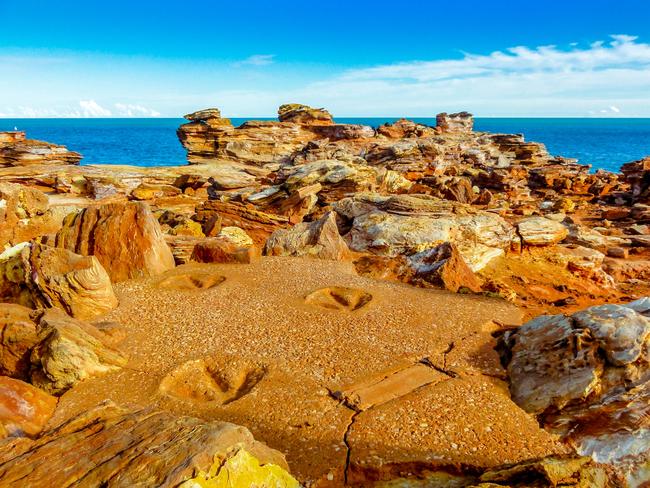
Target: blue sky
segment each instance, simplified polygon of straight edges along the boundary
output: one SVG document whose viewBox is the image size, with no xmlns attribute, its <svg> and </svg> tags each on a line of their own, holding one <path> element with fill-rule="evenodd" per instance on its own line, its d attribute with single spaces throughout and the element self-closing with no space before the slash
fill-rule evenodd
<svg viewBox="0 0 650 488">
<path fill-rule="evenodd" d="M 305 1 L 131 1 L 113 0 L 108 2 L 0 0 L 0 117 L 34 116 L 174 116 L 216 105 L 227 116 L 272 116 L 280 103 L 299 102 L 326 107 L 339 116 L 430 116 L 441 111 L 469 110 L 480 116 L 650 116 L 650 0 L 479 1 L 467 0 L 461 2 Z"/>
</svg>

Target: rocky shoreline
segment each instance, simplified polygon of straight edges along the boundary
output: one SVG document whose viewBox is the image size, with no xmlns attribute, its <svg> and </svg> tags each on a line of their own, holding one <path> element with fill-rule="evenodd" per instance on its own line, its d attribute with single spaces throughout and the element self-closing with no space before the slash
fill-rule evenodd
<svg viewBox="0 0 650 488">
<path fill-rule="evenodd" d="M 29 140 L 23 132 L 0 133 L 0 435 L 0 485 L 40 486 L 56 472 L 56 486 L 403 486 L 510 486 L 643 487 L 650 478 L 650 157 L 623 165 L 620 175 L 597 170 L 549 153 L 542 144 L 526 141 L 522 135 L 475 132 L 471 113 L 439 114 L 435 128 L 404 120 L 378 127 L 336 123 L 328 111 L 289 103 L 278 108 L 278 121 L 250 121 L 236 128 L 214 108 L 189 114 L 177 133 L 191 164 L 164 168 L 78 165 L 82 156 L 55 144 Z"/>
</svg>

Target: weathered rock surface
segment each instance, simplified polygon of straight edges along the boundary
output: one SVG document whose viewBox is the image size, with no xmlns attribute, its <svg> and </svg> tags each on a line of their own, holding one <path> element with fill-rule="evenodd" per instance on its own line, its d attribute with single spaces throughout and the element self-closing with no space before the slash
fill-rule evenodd
<svg viewBox="0 0 650 488">
<path fill-rule="evenodd" d="M 55 308 L 46 312 L 39 320 L 38 331 L 39 343 L 32 350 L 30 356 L 31 367 L 30 372 L 32 384 L 54 394 L 61 394 L 78 382 L 92 376 L 116 370 L 126 365 L 127 360 L 123 355 L 109 345 L 111 339 L 89 324 L 72 319 Z"/>
<path fill-rule="evenodd" d="M 513 400 L 527 411 L 537 415 L 544 427 L 559 434 L 582 454 L 591 456 L 598 462 L 609 463 L 620 469 L 629 480 L 648 475 L 650 430 L 650 325 L 650 299 L 646 298 L 626 305 L 604 305 L 591 307 L 570 316 L 560 315 L 538 317 L 506 336 L 508 371 L 510 377 Z"/>
<path fill-rule="evenodd" d="M 520 221 L 517 225 L 518 232 L 521 237 L 524 244 L 536 246 L 551 245 L 555 244 L 563 240 L 568 234 L 568 230 L 562 224 L 543 217 L 529 217 Z"/>
<path fill-rule="evenodd" d="M 241 243 L 230 240 L 224 237 L 217 237 L 203 239 L 194 245 L 190 260 L 202 263 L 233 263 L 246 264 L 259 260 L 261 254 L 260 249 L 251 242 L 249 243 Z"/>
<path fill-rule="evenodd" d="M 287 467 L 283 455 L 255 440 L 247 429 L 227 422 L 207 422 L 194 418 L 147 410 L 127 411 L 110 404 L 87 412 L 45 433 L 36 439 L 6 439 L 0 442 L 0 484 L 10 486 L 17 483 L 32 486 L 50 485 L 57 486 L 95 486 L 118 487 L 145 486 L 192 488 L 198 486 L 254 486 L 280 488 L 298 488 L 298 484 L 286 471 Z"/>
<path fill-rule="evenodd" d="M 415 278 L 436 285 L 453 292 L 457 292 L 462 289 L 477 292 L 482 290 L 481 281 L 468 266 L 454 244 L 444 243 L 436 247 L 413 255 L 409 257 L 409 263 L 415 272 Z"/>
<path fill-rule="evenodd" d="M 0 132 L 0 167 L 5 166 L 19 166 L 53 164 L 78 164 L 82 157 L 79 153 L 69 151 L 66 147 L 41 141 L 26 139 L 26 132 L 18 131 L 11 131 L 9 132 Z"/>
<path fill-rule="evenodd" d="M 455 243 L 466 262 L 473 271 L 480 270 L 493 258 L 504 254 L 504 250 L 509 248 L 514 237 L 514 228 L 500 217 L 494 214 L 475 210 L 469 206 L 420 195 L 403 195 L 384 197 L 378 195 L 366 194 L 344 199 L 335 204 L 335 212 L 352 221 L 351 230 L 344 237 L 352 250 L 390 256 L 415 254 L 431 249 L 445 242 Z"/>
<path fill-rule="evenodd" d="M 471 133 L 473 129 L 473 116 L 467 112 L 460 112 L 451 114 L 443 113 L 436 115 L 436 127 L 440 129 L 443 132 L 462 132 Z"/>
<path fill-rule="evenodd" d="M 105 313 L 118 305 L 108 274 L 94 256 L 81 256 L 69 251 L 32 242 L 19 244 L 0 254 L 0 299 L 33 308 L 42 307 L 59 307 L 72 316 L 82 319 L 89 319 Z"/>
<path fill-rule="evenodd" d="M 175 267 L 173 255 L 162 234 L 159 223 L 152 214 L 147 204 L 131 202 L 123 204 L 108 204 L 89 207 L 75 215 L 69 215 L 65 220 L 62 228 L 56 236 L 56 246 L 86 256 L 94 256 L 106 270 L 113 282 L 156 275 Z"/>
<path fill-rule="evenodd" d="M 341 261 L 351 258 L 352 254 L 344 239 L 340 236 L 336 220 L 336 213 L 330 212 L 315 222 L 298 224 L 288 229 L 280 229 L 275 231 L 266 242 L 265 254 L 273 256 L 303 256 Z"/>
<path fill-rule="evenodd" d="M 56 232 L 60 225 L 60 220 L 55 217 L 49 209 L 48 197 L 41 191 L 18 184 L 0 183 L 0 252 L 6 248 L 42 235 Z"/>
<path fill-rule="evenodd" d="M 631 186 L 632 200 L 636 202 L 646 203 L 650 203 L 650 157 L 647 157 L 640 160 L 624 164 L 621 168 L 621 171 Z"/>
<path fill-rule="evenodd" d="M 42 430 L 52 415 L 57 403 L 56 398 L 33 386 L 22 381 L 4 376 L 0 376 L 0 439 L 9 436 L 35 436 Z"/>
<path fill-rule="evenodd" d="M 31 350 L 39 341 L 35 324 L 32 318 L 33 310 L 16 304 L 1 303 L 0 308 L 0 375 L 13 377 L 21 379 L 27 379 L 29 375 Z"/>
</svg>

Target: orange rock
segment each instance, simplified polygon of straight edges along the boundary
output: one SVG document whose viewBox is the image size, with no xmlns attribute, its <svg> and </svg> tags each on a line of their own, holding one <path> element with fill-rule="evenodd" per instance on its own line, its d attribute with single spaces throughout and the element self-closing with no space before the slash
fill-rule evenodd
<svg viewBox="0 0 650 488">
<path fill-rule="evenodd" d="M 222 238 L 217 237 L 215 238 L 207 238 L 196 243 L 193 250 L 190 260 L 202 263 L 230 263 L 247 264 L 259 260 L 261 253 L 259 248 L 255 245 L 245 246 L 241 246 Z"/>
<path fill-rule="evenodd" d="M 0 374 L 23 379 L 28 378 L 30 362 L 29 357 L 31 350 L 39 341 L 36 331 L 36 326 L 29 315 L 34 311 L 20 305 L 2 303 L 0 307 Z"/>
<path fill-rule="evenodd" d="M 68 216 L 56 237 L 56 245 L 85 256 L 94 255 L 104 267 L 114 282 L 156 275 L 175 267 L 173 255 L 165 241 L 159 224 L 151 212 L 147 204 L 140 202 L 108 204 L 87 208 L 78 214 Z"/>
<path fill-rule="evenodd" d="M 33 386 L 22 381 L 0 375 L 0 437 L 25 435 L 32 436 L 39 434 L 52 415 L 57 404 L 56 398 Z"/>
<path fill-rule="evenodd" d="M 108 275 L 95 256 L 81 256 L 67 250 L 36 243 L 23 243 L 8 250 L 0 256 L 0 300 L 15 303 L 34 308 L 41 307 L 47 308 L 58 307 L 63 309 L 72 316 L 83 319 L 89 319 L 107 312 L 117 306 L 117 301 Z"/>
</svg>

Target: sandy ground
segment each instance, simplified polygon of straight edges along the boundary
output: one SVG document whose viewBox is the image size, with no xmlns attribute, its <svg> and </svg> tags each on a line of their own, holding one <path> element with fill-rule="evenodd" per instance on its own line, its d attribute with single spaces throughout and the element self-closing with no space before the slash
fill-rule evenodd
<svg viewBox="0 0 650 488">
<path fill-rule="evenodd" d="M 506 301 L 418 288 L 356 276 L 350 264 L 294 258 L 265 258 L 253 265 L 185 265 L 155 279 L 128 282 L 115 285 L 120 307 L 102 319 L 121 323 L 127 336 L 119 347 L 130 356 L 128 368 L 83 382 L 63 395 L 52 424 L 108 398 L 122 404 L 150 405 L 207 419 L 228 420 L 248 427 L 258 439 L 285 453 L 292 471 L 305 484 L 318 479 L 340 485 L 348 461 L 355 465 L 347 471 L 372 470 L 383 472 L 408 461 L 419 460 L 446 465 L 452 463 L 492 466 L 561 451 L 561 447 L 509 399 L 506 383 L 496 378 L 502 373 L 490 341 L 495 320 L 504 324 L 518 324 L 522 314 Z M 383 391 L 374 392 L 378 404 L 358 413 L 334 399 L 331 393 L 423 360 L 438 372 L 439 379 L 416 387 L 382 404 Z M 316 290 L 333 286 L 353 288 L 371 294 L 372 300 L 355 310 L 325 308 L 304 298 Z M 327 305 L 342 305 L 326 293 Z"/>
</svg>

